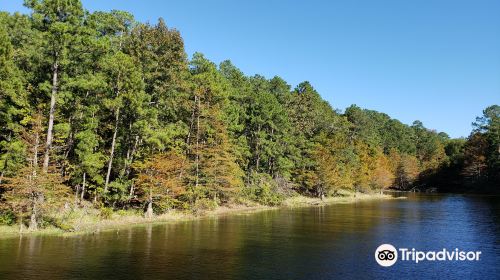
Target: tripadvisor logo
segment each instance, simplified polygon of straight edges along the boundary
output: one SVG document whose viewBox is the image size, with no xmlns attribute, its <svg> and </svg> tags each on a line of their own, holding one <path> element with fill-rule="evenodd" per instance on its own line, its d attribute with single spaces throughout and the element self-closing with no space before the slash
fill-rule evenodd
<svg viewBox="0 0 500 280">
<path fill-rule="evenodd" d="M 379 265 L 386 267 L 391 266 L 396 263 L 396 262 L 398 258 L 398 253 L 395 247 L 390 244 L 382 244 L 376 249 L 375 254 L 375 259 Z"/>
<path fill-rule="evenodd" d="M 417 264 L 422 261 L 479 261 L 480 259 L 481 251 L 464 251 L 457 249 L 451 250 L 444 249 L 437 251 L 419 251 L 415 249 L 402 248 L 396 249 L 392 244 L 381 244 L 375 251 L 375 259 L 379 265 L 386 267 L 394 265 L 398 259 L 398 252 L 399 250 L 400 261 L 409 261 L 414 262 Z"/>
</svg>

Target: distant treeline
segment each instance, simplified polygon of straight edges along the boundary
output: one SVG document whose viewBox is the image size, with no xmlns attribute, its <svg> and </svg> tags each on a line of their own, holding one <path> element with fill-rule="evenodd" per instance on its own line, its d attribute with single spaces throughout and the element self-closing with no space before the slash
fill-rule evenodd
<svg viewBox="0 0 500 280">
<path fill-rule="evenodd" d="M 368 192 L 388 188 L 408 189 L 437 187 L 450 191 L 493 191 L 499 180 L 499 105 L 487 108 L 468 139 L 451 139 L 445 134 L 426 129 L 419 120 L 409 126 L 378 112 L 351 106 L 342 113 L 333 109 L 307 81 L 293 88 L 279 77 L 246 76 L 227 60 L 217 66 L 198 52 L 188 61 L 179 31 L 167 27 L 162 18 L 154 25 L 136 22 L 130 14 L 120 11 L 90 13 L 83 8 L 79 0 L 26 0 L 25 5 L 32 11 L 31 15 L 0 13 L 0 203 L 4 213 L 13 213 L 17 219 L 28 218 L 36 225 L 44 214 L 74 201 L 115 208 L 143 208 L 148 215 L 174 208 L 184 209 L 251 200 L 270 205 L 279 204 L 282 198 L 296 193 L 319 197 L 335 195 L 340 188 Z"/>
</svg>

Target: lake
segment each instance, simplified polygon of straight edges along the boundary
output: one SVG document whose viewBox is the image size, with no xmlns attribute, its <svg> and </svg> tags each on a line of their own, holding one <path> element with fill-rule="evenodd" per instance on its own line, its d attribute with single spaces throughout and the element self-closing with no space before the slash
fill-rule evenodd
<svg viewBox="0 0 500 280">
<path fill-rule="evenodd" d="M 14 238 L 0 240 L 0 279 L 392 279 L 500 279 L 500 198 L 496 196 L 481 196 L 418 194 L 399 194 L 408 198 L 382 201 L 365 201 L 353 204 L 339 204 L 321 207 L 274 210 L 216 217 L 209 217 L 199 220 L 170 224 L 141 226 L 89 235 L 65 237 L 47 236 Z M 375 249 L 382 243 L 389 243 L 398 248 L 413 248 L 424 251 L 446 249 L 451 250 L 482 251 L 480 261 L 423 261 L 418 263 L 398 261 L 392 267 L 381 267 L 374 259 Z"/>
</svg>

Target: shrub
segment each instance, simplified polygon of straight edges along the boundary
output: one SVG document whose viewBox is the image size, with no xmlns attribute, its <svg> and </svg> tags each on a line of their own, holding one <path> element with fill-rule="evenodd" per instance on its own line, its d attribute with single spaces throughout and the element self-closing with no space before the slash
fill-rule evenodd
<svg viewBox="0 0 500 280">
<path fill-rule="evenodd" d="M 4 212 L 0 212 L 0 225 L 11 225 L 15 224 L 16 220 L 16 218 L 15 214 L 11 211 L 6 211 Z"/>
<path fill-rule="evenodd" d="M 101 219 L 110 219 L 112 217 L 113 213 L 113 209 L 111 208 L 106 207 L 102 207 L 100 210 L 99 217 L 100 215 Z"/>
<path fill-rule="evenodd" d="M 283 196 L 277 193 L 274 189 L 272 185 L 266 183 L 261 185 L 259 189 L 258 187 L 256 194 L 257 196 L 257 201 L 263 205 L 276 206 L 280 205 L 283 201 Z"/>
<path fill-rule="evenodd" d="M 127 214 L 128 214 L 126 210 L 120 209 L 121 210 L 117 210 L 116 213 L 117 215 L 122 216 L 127 216 Z"/>
<path fill-rule="evenodd" d="M 41 221 L 40 223 L 40 227 L 43 228 L 53 227 L 58 228 L 64 231 L 73 231 L 74 229 L 72 225 L 67 222 L 67 219 L 59 218 L 61 217 L 48 216 L 44 216 Z"/>
<path fill-rule="evenodd" d="M 66 222 L 63 220 L 59 219 L 55 219 L 54 221 L 53 219 L 52 225 L 64 231 L 74 231 L 74 227 L 70 224 Z"/>
<path fill-rule="evenodd" d="M 162 214 L 168 212 L 169 210 L 176 209 L 184 209 L 184 205 L 185 203 L 179 200 L 168 197 L 162 197 L 164 198 L 160 199 L 153 200 L 153 206 L 154 212 L 158 214 Z"/>
<path fill-rule="evenodd" d="M 284 195 L 278 191 L 278 185 L 276 181 L 272 179 L 269 175 L 265 174 L 253 174 L 252 177 L 251 182 L 243 191 L 243 195 L 249 199 L 257 202 L 264 205 L 273 206 L 277 206 L 281 204 L 284 199 Z"/>
<path fill-rule="evenodd" d="M 192 211 L 196 214 L 202 214 L 206 211 L 208 211 L 215 210 L 218 206 L 217 202 L 211 199 L 203 198 L 197 200 L 196 201 L 193 206 Z"/>
</svg>

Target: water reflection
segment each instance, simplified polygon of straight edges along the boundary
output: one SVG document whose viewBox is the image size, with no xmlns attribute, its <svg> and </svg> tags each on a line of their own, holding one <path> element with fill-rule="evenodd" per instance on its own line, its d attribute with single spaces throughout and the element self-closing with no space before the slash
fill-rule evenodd
<svg viewBox="0 0 500 280">
<path fill-rule="evenodd" d="M 201 220 L 162 225 L 151 225 L 91 235 L 64 238 L 58 237 L 34 237 L 4 240 L 0 240 L 0 274 L 2 279 L 142 279 L 146 278 L 175 279 L 324 279 L 341 278 L 356 279 L 391 278 L 398 279 L 402 277 L 435 279 L 440 278 L 463 278 L 490 279 L 500 275 L 497 264 L 500 260 L 500 206 L 498 197 L 422 194 L 406 194 L 409 198 L 381 202 L 377 201 L 309 208 L 273 210 L 258 213 L 206 218 Z M 476 264 L 455 262 L 443 264 L 429 263 L 414 264 L 400 262 L 390 268 L 383 268 L 377 265 L 373 258 L 374 249 L 382 243 L 390 243 L 396 246 L 432 250 L 460 248 L 468 250 L 483 250 L 483 259 Z"/>
</svg>

